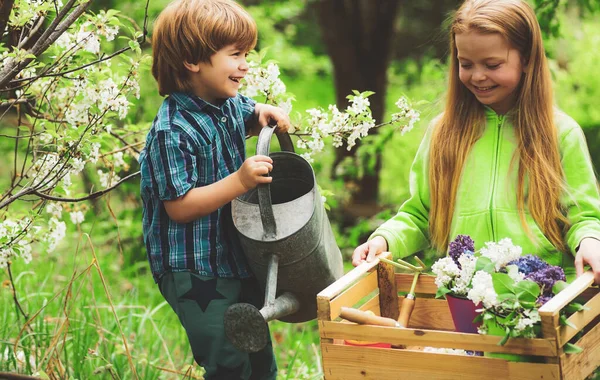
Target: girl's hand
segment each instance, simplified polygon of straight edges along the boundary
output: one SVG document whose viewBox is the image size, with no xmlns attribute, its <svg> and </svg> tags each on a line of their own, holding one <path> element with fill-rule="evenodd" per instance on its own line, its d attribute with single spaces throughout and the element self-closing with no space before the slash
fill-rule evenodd
<svg viewBox="0 0 600 380">
<path fill-rule="evenodd" d="M 262 127 L 273 124 L 277 124 L 276 133 L 284 133 L 288 131 L 290 127 L 290 120 L 288 115 L 280 108 L 265 104 L 255 104 L 255 114 L 257 118 L 258 124 Z"/>
<path fill-rule="evenodd" d="M 600 241 L 593 238 L 584 238 L 581 242 L 575 258 L 575 265 L 577 276 L 584 274 L 584 265 L 589 265 L 594 273 L 595 281 L 596 284 L 600 284 Z"/>
<path fill-rule="evenodd" d="M 387 251 L 388 247 L 387 242 L 382 236 L 377 236 L 356 248 L 352 256 L 352 264 L 356 266 L 360 265 L 364 261 L 371 262 L 376 256 L 383 252 Z"/>
<path fill-rule="evenodd" d="M 272 177 L 264 176 L 267 174 L 273 169 L 272 160 L 270 157 L 262 155 L 257 155 L 247 158 L 237 172 L 236 172 L 241 183 L 246 190 L 249 190 L 261 183 L 269 183 L 272 181 Z"/>
</svg>

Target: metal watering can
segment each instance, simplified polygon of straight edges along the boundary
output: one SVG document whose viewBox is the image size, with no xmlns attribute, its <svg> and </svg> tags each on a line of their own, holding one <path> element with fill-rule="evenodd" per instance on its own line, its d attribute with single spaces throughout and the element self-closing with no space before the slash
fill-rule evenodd
<svg viewBox="0 0 600 380">
<path fill-rule="evenodd" d="M 264 127 L 259 136 L 257 146 L 257 154 L 270 156 L 273 161 L 272 180 L 271 184 L 262 184 L 232 201 L 232 211 L 233 221 L 251 268 L 265 292 L 264 307 L 259 310 L 252 305 L 244 303 L 235 304 L 229 307 L 224 316 L 225 331 L 230 341 L 239 349 L 246 352 L 257 352 L 266 345 L 268 338 L 267 322 L 277 319 L 287 322 L 302 322 L 317 318 L 316 294 L 343 276 L 342 255 L 337 245 L 318 190 L 312 167 L 305 159 L 295 153 L 289 134 L 277 134 L 282 151 L 268 154 L 274 127 Z"/>
</svg>

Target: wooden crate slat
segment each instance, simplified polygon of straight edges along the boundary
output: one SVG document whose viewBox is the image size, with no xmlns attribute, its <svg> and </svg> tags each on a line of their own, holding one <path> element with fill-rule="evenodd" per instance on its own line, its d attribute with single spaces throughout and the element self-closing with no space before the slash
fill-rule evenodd
<svg viewBox="0 0 600 380">
<path fill-rule="evenodd" d="M 369 273 L 374 271 L 379 263 L 379 259 L 376 259 L 371 262 L 364 262 L 347 273 L 342 277 L 317 294 L 317 297 L 328 301 L 334 298 L 347 288 L 353 284 L 360 281 L 366 273 Z M 382 257 L 389 257 L 390 253 L 383 253 Z"/>
<path fill-rule="evenodd" d="M 561 326 L 559 332 L 559 344 L 561 347 L 571 339 L 589 323 L 595 319 L 600 313 L 600 294 L 597 294 L 584 305 L 590 309 L 574 313 L 567 320 L 577 327 L 575 329 L 569 326 Z"/>
<path fill-rule="evenodd" d="M 564 380 L 583 380 L 593 372 L 600 364 L 600 324 L 597 324 L 584 335 L 576 344 L 584 350 L 582 353 L 568 355 L 563 353 L 560 357 L 561 367 Z"/>
<path fill-rule="evenodd" d="M 436 276 L 426 275 L 420 275 L 415 288 L 415 293 L 420 294 L 426 294 L 435 295 L 437 291 L 437 286 L 434 281 Z M 413 279 L 413 274 L 396 273 L 396 280 L 397 288 L 399 292 L 409 292 Z"/>
<path fill-rule="evenodd" d="M 454 331 L 455 329 L 448 306 L 446 301 L 442 299 L 422 298 L 417 298 L 415 304 L 414 308 L 409 321 L 408 327 L 413 328 Z M 401 309 L 401 303 L 404 298 L 402 295 L 399 299 L 399 304 Z"/>
<path fill-rule="evenodd" d="M 353 307 L 356 303 L 369 294 L 378 287 L 378 282 L 377 272 L 375 271 L 370 273 L 360 281 L 354 284 L 342 292 L 341 294 L 330 301 L 330 315 L 331 321 L 339 316 L 341 307 L 344 306 Z"/>
<path fill-rule="evenodd" d="M 349 339 L 362 341 L 381 342 L 409 346 L 426 346 L 442 348 L 452 348 L 477 351 L 514 353 L 523 355 L 556 356 L 557 352 L 554 342 L 544 339 L 511 339 L 503 346 L 498 346 L 501 337 L 484 335 L 414 329 L 406 329 L 387 327 L 323 321 L 319 321 L 320 334 L 322 338 L 333 339 Z"/>
<path fill-rule="evenodd" d="M 334 380 L 375 379 L 379 380 L 398 379 L 425 380 L 439 379 L 450 380 L 478 380 L 487 378 L 496 379 L 521 380 L 544 379 L 559 379 L 560 372 L 557 364 L 519 363 L 490 358 L 419 352 L 404 350 L 399 350 L 357 347 L 340 345 L 324 344 L 322 350 L 325 380 Z"/>
<path fill-rule="evenodd" d="M 376 294 L 375 295 L 361 306 L 359 308 L 360 310 L 367 311 L 371 311 L 376 315 L 380 316 L 379 300 L 379 296 L 380 295 Z"/>
<path fill-rule="evenodd" d="M 566 305 L 577 297 L 587 289 L 594 281 L 594 276 L 591 271 L 587 271 L 577 278 L 565 289 L 560 292 L 552 298 L 539 309 L 540 316 L 557 315 Z"/>
</svg>

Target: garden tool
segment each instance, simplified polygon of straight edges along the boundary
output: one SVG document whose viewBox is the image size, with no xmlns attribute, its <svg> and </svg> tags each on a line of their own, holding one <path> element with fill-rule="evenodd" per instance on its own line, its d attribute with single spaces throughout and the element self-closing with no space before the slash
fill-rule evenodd
<svg viewBox="0 0 600 380">
<path fill-rule="evenodd" d="M 293 143 L 287 133 L 277 135 L 282 152 L 268 153 L 274 128 L 265 126 L 259 135 L 256 154 L 270 156 L 273 161 L 272 180 L 271 184 L 262 184 L 232 201 L 233 222 L 239 236 L 249 265 L 265 292 L 265 300 L 263 308 L 259 310 L 251 304 L 240 303 L 230 306 L 225 314 L 224 321 L 227 337 L 238 349 L 248 352 L 256 352 L 263 348 L 268 340 L 267 322 L 277 319 L 287 322 L 303 322 L 316 318 L 316 294 L 343 276 L 342 257 L 326 214 L 311 165 L 302 157 L 294 153 Z"/>
<path fill-rule="evenodd" d="M 378 316 L 372 313 L 353 308 L 347 307 L 341 307 L 340 312 L 340 317 L 349 321 L 360 324 L 383 326 L 394 327 L 401 327 L 398 321 L 391 318 L 384 317 Z"/>
<path fill-rule="evenodd" d="M 415 257 L 420 266 L 413 265 L 405 261 L 400 259 L 396 262 L 381 257 L 380 260 L 405 270 L 414 272 L 413 282 L 409 291 L 401 303 L 400 314 L 398 320 L 400 327 L 408 327 L 409 320 L 415 305 L 415 290 L 417 281 L 420 274 L 426 269 L 426 265 L 417 257 Z"/>
</svg>

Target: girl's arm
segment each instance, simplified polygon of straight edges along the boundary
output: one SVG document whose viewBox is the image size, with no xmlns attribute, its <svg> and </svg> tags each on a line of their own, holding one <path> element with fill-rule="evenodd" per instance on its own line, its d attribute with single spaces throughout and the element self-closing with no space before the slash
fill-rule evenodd
<svg viewBox="0 0 600 380">
<path fill-rule="evenodd" d="M 565 202 L 567 209 L 567 216 L 571 224 L 566 236 L 566 242 L 571 252 L 575 253 L 575 265 L 578 275 L 582 274 L 584 265 L 589 263 L 595 275 L 596 282 L 600 284 L 600 241 L 596 240 L 600 238 L 600 196 L 597 182 L 583 131 L 571 118 L 564 117 L 563 123 L 569 123 L 569 130 L 561 140 L 562 164 L 567 188 Z"/>
</svg>

